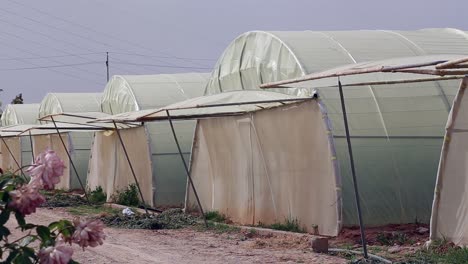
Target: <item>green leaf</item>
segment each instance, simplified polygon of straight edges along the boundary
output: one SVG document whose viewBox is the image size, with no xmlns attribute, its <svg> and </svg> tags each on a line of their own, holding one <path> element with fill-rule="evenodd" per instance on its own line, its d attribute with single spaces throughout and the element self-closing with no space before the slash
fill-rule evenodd
<svg viewBox="0 0 468 264">
<path fill-rule="evenodd" d="M 35 253 L 33 249 L 29 247 L 23 247 L 21 248 L 22 256 L 22 262 L 21 261 L 17 263 L 35 263 L 34 262 L 37 258 Z"/>
<path fill-rule="evenodd" d="M 59 228 L 60 222 L 56 221 L 57 222 L 53 222 L 48 225 L 48 228 L 52 231 L 57 228 Z"/>
<path fill-rule="evenodd" d="M 67 263 L 70 264 L 79 264 L 79 262 L 77 262 L 72 259 Z"/>
<path fill-rule="evenodd" d="M 0 240 L 4 238 L 5 237 L 9 236 L 11 233 L 8 228 L 4 227 L 5 226 L 0 226 Z"/>
<path fill-rule="evenodd" d="M 43 242 L 46 242 L 50 240 L 51 238 L 51 234 L 49 228 L 45 226 L 37 226 L 36 228 L 36 232 Z"/>
<path fill-rule="evenodd" d="M 8 192 L 9 191 L 2 191 L 3 194 L 2 197 L 1 201 L 5 203 L 5 204 L 9 202 L 10 196 Z"/>
<path fill-rule="evenodd" d="M 0 225 L 3 226 L 9 219 L 11 211 L 9 210 L 3 210 L 0 214 Z"/>
<path fill-rule="evenodd" d="M 23 253 L 19 253 L 13 260 L 12 263 L 17 264 L 31 264 L 33 263 L 29 256 Z"/>
<path fill-rule="evenodd" d="M 13 259 L 16 258 L 16 257 L 19 253 L 20 252 L 16 249 L 13 250 L 9 252 L 11 253 L 9 254 L 7 259 L 3 262 L 6 263 L 12 263 Z"/>
<path fill-rule="evenodd" d="M 24 247 L 22 248 L 25 254 L 33 258 L 35 258 L 35 252 L 33 248 L 28 247 Z"/>
<path fill-rule="evenodd" d="M 23 228 L 26 224 L 24 216 L 18 212 L 15 212 L 15 216 L 18 223 L 21 228 L 22 226 L 22 230 Z"/>
<path fill-rule="evenodd" d="M 12 178 L 2 177 L 0 179 L 0 189 L 3 189 L 5 185 L 9 184 L 8 183 L 11 179 Z"/>
<path fill-rule="evenodd" d="M 68 237 L 72 237 L 70 236 L 74 233 L 75 229 L 74 225 L 69 221 L 67 220 L 60 220 L 57 227 L 59 232 L 62 233 L 63 236 Z"/>
</svg>

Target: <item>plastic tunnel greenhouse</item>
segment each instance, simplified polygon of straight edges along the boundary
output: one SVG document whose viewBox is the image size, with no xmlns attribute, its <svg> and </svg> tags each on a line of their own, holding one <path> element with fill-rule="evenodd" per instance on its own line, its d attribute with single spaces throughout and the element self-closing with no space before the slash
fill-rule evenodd
<svg viewBox="0 0 468 264">
<path fill-rule="evenodd" d="M 180 206 L 184 204 L 186 185 L 186 175 L 168 123 L 156 123 L 146 124 L 142 127 L 120 130 L 123 139 L 141 186 L 145 202 L 153 206 Z M 209 75 L 204 73 L 186 73 L 178 74 L 113 76 L 105 88 L 102 100 L 102 111 L 109 114 L 116 114 L 166 106 L 166 105 L 202 95 Z M 116 135 L 99 131 L 96 135 L 90 163 L 90 172 L 88 176 L 88 186 L 92 189 L 100 185 L 107 193 L 108 199 L 112 196 L 112 193 L 126 187 L 134 182 L 120 143 Z M 194 120 L 176 123 L 175 129 L 187 161 L 189 160 L 195 124 Z M 107 154 L 115 153 L 114 157 Z M 102 166 L 103 162 L 109 166 Z"/>
<path fill-rule="evenodd" d="M 3 127 L 24 124 L 36 124 L 38 121 L 39 104 L 7 104 L 1 117 L 1 123 Z M 32 154 L 30 138 L 28 137 L 9 137 L 4 139 L 10 149 L 13 153 L 16 159 L 21 166 L 25 166 L 32 163 Z M 0 149 L 2 156 L 0 160 L 0 167 L 3 169 L 10 169 L 17 170 L 17 165 L 5 145 L 3 141 L 0 144 Z"/>
<path fill-rule="evenodd" d="M 376 226 L 393 223 L 407 223 L 418 222 L 429 223 L 438 163 L 444 134 L 444 128 L 458 85 L 458 81 L 444 81 L 376 86 L 360 86 L 346 87 L 344 92 L 348 111 L 354 155 L 363 207 L 364 224 Z M 415 31 L 387 31 L 379 30 L 319 32 L 312 31 L 292 32 L 267 32 L 257 31 L 244 33 L 235 39 L 226 49 L 216 64 L 205 91 L 206 95 L 229 91 L 259 89 L 258 84 L 293 78 L 343 65 L 367 61 L 435 54 L 468 54 L 468 33 L 455 29 L 427 29 Z M 344 225 L 356 225 L 357 221 L 350 169 L 338 91 L 336 87 L 318 89 L 319 95 L 326 106 L 332 123 L 342 180 L 343 210 Z M 313 87 L 300 88 L 272 89 L 289 95 L 310 95 Z"/>
<path fill-rule="evenodd" d="M 101 111 L 100 102 L 102 93 L 49 93 L 43 99 L 39 108 L 39 117 L 41 118 L 48 115 L 61 113 L 99 112 Z M 86 182 L 90 152 L 93 136 L 93 132 L 71 132 L 62 134 L 64 140 L 71 155 L 76 168 L 82 182 Z M 73 169 L 68 160 L 67 155 L 58 135 L 59 134 L 52 134 L 48 135 L 34 136 L 34 153 L 42 152 L 45 148 L 50 148 L 56 151 L 59 155 L 66 163 L 67 169 L 64 175 L 65 180 L 61 181 L 57 188 L 68 189 L 77 189 L 81 187 Z"/>
<path fill-rule="evenodd" d="M 187 120 L 197 120 L 190 164 L 190 172 L 193 185 L 188 184 L 185 207 L 186 212 L 191 211 L 217 211 L 234 222 L 242 225 L 273 224 L 288 219 L 297 219 L 305 230 L 326 235 L 337 235 L 341 226 L 341 210 L 340 195 L 337 160 L 333 159 L 335 152 L 327 114 L 319 99 L 315 97 L 297 97 L 274 92 L 262 91 L 233 91 L 209 96 L 203 96 L 190 99 L 160 108 L 119 114 L 100 118 L 95 122 L 171 122 L 175 124 Z"/>
</svg>

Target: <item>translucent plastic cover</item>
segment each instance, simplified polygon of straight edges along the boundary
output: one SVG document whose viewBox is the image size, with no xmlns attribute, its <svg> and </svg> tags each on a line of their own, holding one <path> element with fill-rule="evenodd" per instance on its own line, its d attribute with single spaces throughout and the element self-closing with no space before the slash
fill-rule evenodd
<svg viewBox="0 0 468 264">
<path fill-rule="evenodd" d="M 347 108 L 357 173 L 363 204 L 364 224 L 377 226 L 392 223 L 429 222 L 438 161 L 443 140 L 445 123 L 458 87 L 458 80 L 397 85 L 345 87 L 344 94 Z M 247 90 L 258 89 L 259 84 L 296 77 L 354 63 L 431 54 L 468 54 L 468 39 L 466 33 L 452 29 L 428 29 L 415 31 L 389 31 L 375 30 L 318 32 L 314 31 L 292 32 L 248 32 L 240 36 L 228 46 L 216 64 L 205 91 L 207 95 L 234 90 Z M 341 165 L 343 188 L 343 209 L 345 226 L 358 224 L 355 205 L 340 102 L 337 88 L 322 88 L 317 90 L 329 112 L 336 144 L 337 155 Z M 276 91 L 292 95 L 308 95 L 314 87 L 304 88 L 276 89 Z"/>
<path fill-rule="evenodd" d="M 74 112 L 78 113 L 85 112 L 101 112 L 101 93 L 50 93 L 45 96 L 40 105 L 39 112 L 39 117 L 66 112 Z M 70 142 L 69 148 L 73 150 L 73 161 L 77 169 L 79 176 L 85 183 L 88 170 L 88 165 L 91 145 L 93 136 L 92 132 L 87 133 L 81 132 L 71 132 L 69 136 Z M 77 176 L 73 170 L 70 177 L 70 188 L 81 188 L 77 179 Z"/>
<path fill-rule="evenodd" d="M 163 120 L 169 119 L 165 110 L 169 111 L 169 116 L 173 118 L 181 118 L 194 119 L 214 116 L 218 116 L 240 114 L 281 106 L 287 103 L 299 102 L 305 100 L 312 99 L 312 97 L 304 97 L 290 96 L 280 93 L 265 91 L 252 90 L 248 91 L 233 91 L 207 96 L 202 96 L 186 100 L 159 108 L 130 112 L 107 116 L 96 119 L 90 124 L 114 121 L 119 122 L 139 122 Z"/>
<path fill-rule="evenodd" d="M 330 141 L 326 115 L 315 99 L 305 102 L 268 109 L 236 116 L 227 116 L 198 120 L 191 164 L 191 174 L 203 207 L 205 211 L 219 211 L 233 221 L 244 225 L 271 224 L 291 219 L 297 220 L 300 226 L 312 233 L 316 225 L 320 234 L 336 236 L 341 228 L 341 194 L 337 168 L 335 164 L 334 149 Z M 186 205 L 188 209 L 198 209 L 193 189 L 189 185 Z"/>
<path fill-rule="evenodd" d="M 1 117 L 1 126 L 8 126 L 22 124 L 36 124 L 37 122 L 39 110 L 39 104 L 8 104 L 5 109 Z"/>
<path fill-rule="evenodd" d="M 447 122 L 445 138 L 439 165 L 439 171 L 435 191 L 431 222 L 431 239 L 442 239 L 451 241 L 460 246 L 468 246 L 468 240 L 468 153 L 468 96 L 466 93 L 468 82 L 468 78 L 465 78 L 456 97 L 451 113 Z"/>
<path fill-rule="evenodd" d="M 209 75 L 205 73 L 183 73 L 181 74 L 139 75 L 113 76 L 105 88 L 102 100 L 102 111 L 109 114 L 117 114 L 132 111 L 163 107 L 167 105 L 202 95 Z M 186 175 L 168 123 L 164 122 L 157 124 L 145 124 L 146 137 L 138 137 L 133 140 L 140 140 L 140 144 L 150 144 L 149 155 L 151 155 L 153 205 L 158 206 L 180 206 L 184 203 Z M 187 161 L 189 157 L 195 125 L 193 121 L 182 121 L 175 124 L 176 132 Z M 111 160 L 109 166 L 127 166 L 126 161 L 121 159 L 115 162 Z M 140 152 L 142 156 L 147 152 Z M 126 177 L 132 177 L 129 173 Z"/>
</svg>

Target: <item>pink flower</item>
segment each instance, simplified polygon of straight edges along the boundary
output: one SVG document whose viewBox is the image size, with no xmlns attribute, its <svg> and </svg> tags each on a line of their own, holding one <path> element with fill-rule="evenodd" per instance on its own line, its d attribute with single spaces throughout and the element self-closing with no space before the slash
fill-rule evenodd
<svg viewBox="0 0 468 264">
<path fill-rule="evenodd" d="M 24 185 L 13 191 L 9 192 L 10 197 L 11 195 L 11 200 L 8 205 L 8 206 L 13 208 L 23 215 L 27 215 L 35 212 L 37 207 L 41 205 L 41 204 L 45 202 L 45 198 L 39 192 L 40 187 L 35 183 L 31 183 L 33 184 Z"/>
<path fill-rule="evenodd" d="M 47 149 L 46 151 L 41 153 L 37 156 L 34 164 L 28 168 L 27 172 L 28 171 L 32 177 L 31 182 L 38 182 L 47 190 L 54 189 L 54 186 L 60 182 L 60 175 L 62 177 L 65 166 L 62 160 L 58 156 L 55 151 Z"/>
<path fill-rule="evenodd" d="M 77 217 L 73 222 L 75 226 L 75 231 L 72 237 L 74 243 L 79 244 L 83 248 L 88 246 L 95 247 L 103 244 L 103 240 L 105 239 L 105 235 L 103 231 L 104 225 L 100 220 L 94 219 L 82 221 Z"/>
<path fill-rule="evenodd" d="M 42 248 L 38 253 L 39 263 L 44 264 L 68 264 L 70 261 L 73 254 L 73 249 L 70 247 L 62 243 L 57 243 L 56 246 L 51 246 L 46 248 Z"/>
</svg>

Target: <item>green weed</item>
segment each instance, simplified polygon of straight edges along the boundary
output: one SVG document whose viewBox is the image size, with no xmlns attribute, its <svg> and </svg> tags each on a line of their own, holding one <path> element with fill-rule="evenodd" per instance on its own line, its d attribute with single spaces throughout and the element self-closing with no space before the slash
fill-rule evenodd
<svg viewBox="0 0 468 264">
<path fill-rule="evenodd" d="M 120 210 L 109 207 L 104 206 L 86 205 L 79 205 L 81 206 L 69 207 L 68 206 L 67 210 L 70 214 L 80 216 L 91 216 L 98 215 L 103 213 L 110 214 L 115 214 L 119 212 L 120 212 Z"/>
<path fill-rule="evenodd" d="M 432 245 L 428 249 L 424 249 L 420 250 L 414 254 L 405 256 L 405 261 L 396 262 L 396 264 L 441 264 L 464 264 L 468 263 L 468 248 L 463 248 L 455 246 L 447 241 L 440 240 L 438 241 L 434 241 Z"/>
<path fill-rule="evenodd" d="M 128 206 L 133 206 L 137 207 L 141 204 L 140 203 L 139 195 L 137 187 L 135 184 L 130 184 L 126 189 L 119 191 L 115 194 L 114 194 L 112 199 L 115 203 Z"/>
<path fill-rule="evenodd" d="M 205 212 L 205 216 L 206 220 L 217 222 L 221 222 L 221 223 L 226 221 L 226 219 L 225 215 L 218 213 L 220 212 L 214 211 L 210 211 L 206 213 Z"/>
<path fill-rule="evenodd" d="M 265 228 L 273 229 L 276 230 L 292 232 L 301 233 L 306 233 L 305 229 L 301 227 L 298 220 L 296 219 L 286 219 L 284 223 L 278 222 L 270 225 L 266 225 L 260 222 L 259 222 L 258 226 Z"/>
<path fill-rule="evenodd" d="M 240 230 L 240 228 L 238 227 L 232 226 L 225 224 L 220 223 L 208 222 L 208 226 L 207 228 L 204 224 L 200 224 L 197 228 L 198 231 L 212 231 L 216 233 L 226 233 L 239 232 Z"/>
<path fill-rule="evenodd" d="M 106 192 L 105 194 L 103 190 L 99 185 L 95 190 L 87 192 L 89 193 L 89 201 L 93 204 L 102 204 L 106 202 L 107 197 Z"/>
<path fill-rule="evenodd" d="M 412 242 L 406 234 L 401 232 L 379 232 L 376 237 L 377 242 L 385 246 L 391 246 L 396 244 L 399 245 L 403 245 Z"/>
</svg>

